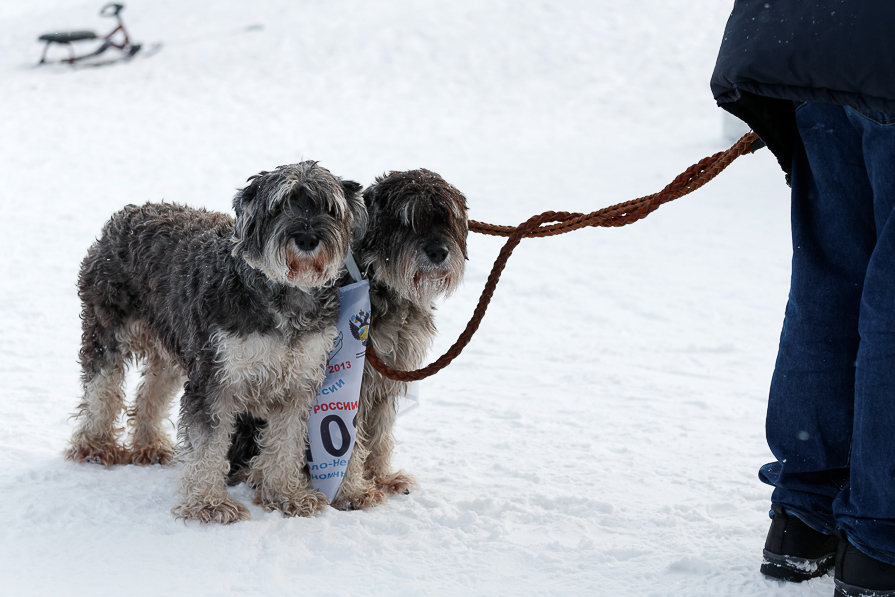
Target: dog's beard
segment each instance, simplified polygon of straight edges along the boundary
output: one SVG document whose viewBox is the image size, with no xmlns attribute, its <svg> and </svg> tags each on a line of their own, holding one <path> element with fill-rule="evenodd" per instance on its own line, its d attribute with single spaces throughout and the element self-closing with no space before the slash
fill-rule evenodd
<svg viewBox="0 0 895 597">
<path fill-rule="evenodd" d="M 400 251 L 397 255 L 376 265 L 377 277 L 403 298 L 420 305 L 430 305 L 440 298 L 447 298 L 457 290 L 462 280 L 465 268 L 465 260 L 459 247 L 451 245 L 449 256 L 442 264 L 435 264 L 430 261 L 423 251 L 412 249 Z"/>
<path fill-rule="evenodd" d="M 249 265 L 265 274 L 271 281 L 295 287 L 305 291 L 322 286 L 336 279 L 347 253 L 347 248 L 335 247 L 327 243 L 322 243 L 312 251 L 300 251 L 294 241 L 290 239 L 284 243 L 268 242 L 265 246 L 260 260 L 246 260 Z M 347 242 L 343 244 L 347 247 Z"/>
<path fill-rule="evenodd" d="M 413 274 L 409 284 L 413 294 L 423 301 L 433 301 L 437 298 L 448 298 L 459 286 L 458 280 L 462 278 L 463 273 L 461 265 L 461 272 L 456 272 L 451 268 L 438 267 L 434 268 L 429 267 L 419 270 Z"/>
<path fill-rule="evenodd" d="M 288 282 L 297 286 L 317 287 L 322 285 L 337 275 L 343 260 L 334 260 L 329 257 L 328 253 L 323 251 L 319 248 L 312 252 L 303 252 L 287 247 L 285 259 L 286 268 L 285 277 Z"/>
</svg>

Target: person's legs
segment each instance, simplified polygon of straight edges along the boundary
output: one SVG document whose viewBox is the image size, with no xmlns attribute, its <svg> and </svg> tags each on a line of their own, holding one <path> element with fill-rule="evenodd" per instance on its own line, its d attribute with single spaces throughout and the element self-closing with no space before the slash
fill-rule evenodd
<svg viewBox="0 0 895 597">
<path fill-rule="evenodd" d="M 793 252 L 791 287 L 769 399 L 766 427 L 768 444 L 777 461 L 761 468 L 761 480 L 775 486 L 772 500 L 819 532 L 832 534 L 837 528 L 832 503 L 849 479 L 849 452 L 852 438 L 856 360 L 859 344 L 858 324 L 865 273 L 875 241 L 873 197 L 862 155 L 861 137 L 839 106 L 810 103 L 797 109 L 797 122 L 802 144 L 794 157 L 792 184 L 792 218 Z"/>
<path fill-rule="evenodd" d="M 848 117 L 855 129 L 861 133 L 867 171 L 873 189 L 876 243 L 866 274 L 860 310 L 859 328 L 861 340 L 857 355 L 853 436 L 850 460 L 850 481 L 836 499 L 833 507 L 837 524 L 859 550 L 876 559 L 895 565 L 895 210 L 895 117 L 872 113 L 863 115 L 847 108 Z"/>
</svg>

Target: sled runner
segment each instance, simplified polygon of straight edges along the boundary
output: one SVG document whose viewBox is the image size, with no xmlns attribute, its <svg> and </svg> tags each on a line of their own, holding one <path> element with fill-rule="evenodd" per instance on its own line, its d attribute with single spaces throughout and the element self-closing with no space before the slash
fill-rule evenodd
<svg viewBox="0 0 895 597">
<path fill-rule="evenodd" d="M 106 64 L 123 60 L 128 60 L 141 50 L 142 45 L 132 43 L 127 30 L 121 18 L 120 13 L 124 6 L 116 3 L 109 3 L 102 8 L 99 14 L 104 17 L 114 17 L 118 25 L 109 33 L 101 37 L 92 31 L 86 30 L 48 33 L 40 36 L 37 41 L 46 42 L 39 64 L 43 64 L 59 62 L 73 64 L 78 64 L 86 60 L 103 54 L 111 48 L 119 50 L 120 55 L 112 59 L 100 62 L 88 61 L 91 65 Z M 47 60 L 47 53 L 52 44 L 57 44 L 68 47 L 70 57 L 56 60 Z M 98 48 L 88 54 L 76 55 L 73 43 L 96 40 L 101 42 Z M 158 49 L 155 45 L 152 49 Z"/>
</svg>

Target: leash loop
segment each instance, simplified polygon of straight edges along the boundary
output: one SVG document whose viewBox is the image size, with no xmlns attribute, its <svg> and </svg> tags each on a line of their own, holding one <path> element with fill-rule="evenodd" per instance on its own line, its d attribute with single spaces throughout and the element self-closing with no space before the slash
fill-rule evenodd
<svg viewBox="0 0 895 597">
<path fill-rule="evenodd" d="M 643 219 L 663 204 L 693 192 L 714 178 L 737 158 L 748 153 L 752 153 L 764 145 L 755 133 L 749 132 L 727 150 L 706 158 L 693 165 L 678 176 L 660 192 L 605 208 L 588 214 L 548 211 L 531 218 L 517 227 L 488 224 L 469 220 L 469 231 L 488 235 L 508 237 L 493 266 L 472 317 L 456 342 L 440 357 L 428 366 L 412 371 L 399 371 L 387 365 L 376 355 L 371 342 L 366 349 L 366 358 L 379 373 L 393 380 L 406 382 L 422 380 L 440 371 L 456 358 L 469 342 L 481 323 L 500 277 L 511 254 L 523 238 L 542 238 L 566 233 L 586 227 L 621 227 Z"/>
</svg>

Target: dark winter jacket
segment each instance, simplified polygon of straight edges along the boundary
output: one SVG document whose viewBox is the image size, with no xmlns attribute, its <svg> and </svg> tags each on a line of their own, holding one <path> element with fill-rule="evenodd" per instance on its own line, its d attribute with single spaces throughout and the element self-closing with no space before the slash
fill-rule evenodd
<svg viewBox="0 0 895 597">
<path fill-rule="evenodd" d="M 796 132 L 793 104 L 807 101 L 824 102 L 895 114 L 895 0 L 737 0 L 727 24 L 711 82 L 711 89 L 718 104 L 750 125 L 774 153 L 785 171 L 790 172 Z"/>
</svg>

